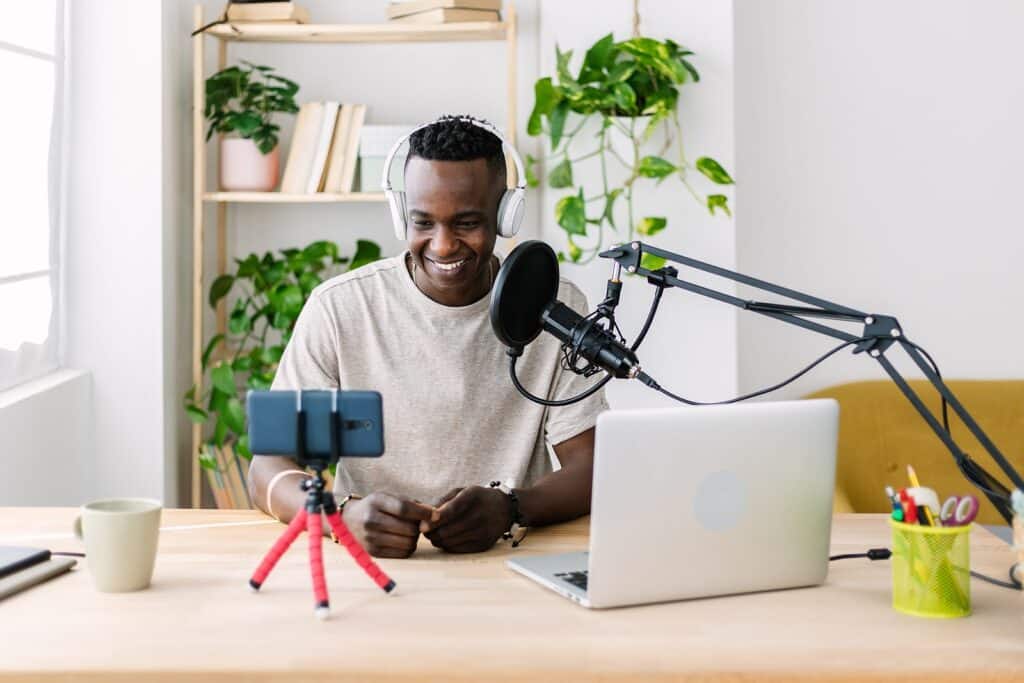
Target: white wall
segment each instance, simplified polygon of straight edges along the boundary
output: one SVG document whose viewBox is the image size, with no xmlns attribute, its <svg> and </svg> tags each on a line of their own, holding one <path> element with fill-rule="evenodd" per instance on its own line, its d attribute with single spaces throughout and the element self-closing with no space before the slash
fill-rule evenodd
<svg viewBox="0 0 1024 683">
<path fill-rule="evenodd" d="M 1024 213 L 1019 202 L 1024 141 L 1024 95 L 1019 71 L 1024 59 L 1024 4 L 1010 0 L 971 2 L 940 0 L 842 2 L 735 0 L 737 176 L 740 188 L 737 217 L 737 261 L 739 270 L 865 311 L 896 314 L 910 337 L 930 351 L 947 377 L 1021 377 L 1024 373 L 1020 352 L 1024 321 L 1019 313 L 1024 302 Z M 742 391 L 760 387 L 792 373 L 828 348 L 832 340 L 744 312 L 739 323 L 739 378 Z M 839 382 L 886 376 L 870 359 L 841 354 L 777 396 L 795 396 Z"/>
<path fill-rule="evenodd" d="M 733 166 L 733 72 L 732 3 L 719 0 L 687 0 L 676 2 L 641 2 L 641 34 L 661 39 L 670 38 L 697 53 L 692 59 L 703 80 L 682 88 L 679 109 L 689 161 L 707 154 L 731 170 Z M 702 401 L 732 397 L 736 389 L 736 316 L 732 309 L 677 290 L 665 293 L 653 328 L 638 354 L 645 371 L 670 390 Z M 656 188 L 652 180 L 643 182 L 635 195 L 636 216 L 665 216 L 669 220 L 667 229 L 648 242 L 666 249 L 731 269 L 734 265 L 734 232 L 732 220 L 723 216 L 713 217 L 689 195 L 681 183 L 672 178 Z M 632 3 L 595 3 L 579 0 L 540 3 L 540 63 L 543 76 L 555 72 L 555 44 L 574 51 L 573 69 L 577 69 L 588 46 L 611 30 L 619 41 L 631 36 Z M 628 339 L 634 338 L 646 315 L 654 289 L 642 280 L 626 277 L 618 318 Z M 599 259 L 585 266 L 563 265 L 562 272 L 583 288 L 592 306 L 603 298 L 610 267 L 606 261 Z M 671 401 L 636 382 L 617 382 L 608 385 L 609 400 L 615 408 L 671 404 Z M 567 242 L 554 217 L 554 205 L 567 191 L 547 188 L 538 193 L 542 210 L 540 221 L 542 238 L 561 249 Z M 588 196 L 601 188 L 599 163 L 574 168 L 574 180 L 586 187 Z M 682 270 L 679 276 L 732 293 L 730 283 L 708 279 L 695 272 Z M 721 190 L 695 173 L 694 184 L 702 190 Z M 524 122 L 532 106 L 532 94 L 523 110 Z M 524 75 L 532 84 L 537 76 Z M 656 144 L 647 153 L 657 153 Z M 580 152 L 590 148 L 581 143 Z"/>
<path fill-rule="evenodd" d="M 161 1 L 112 0 L 101 3 L 71 3 L 71 120 L 67 238 L 68 366 L 91 373 L 93 443 L 85 444 L 87 479 L 67 504 L 91 497 L 128 494 L 164 498 L 169 492 L 165 456 L 175 427 L 166 406 L 178 389 L 167 380 L 174 352 L 168 341 L 178 319 L 167 308 L 179 290 L 172 270 L 176 257 L 169 231 L 177 230 L 175 209 L 165 210 L 165 194 L 176 179 L 165 172 L 163 14 Z"/>
</svg>

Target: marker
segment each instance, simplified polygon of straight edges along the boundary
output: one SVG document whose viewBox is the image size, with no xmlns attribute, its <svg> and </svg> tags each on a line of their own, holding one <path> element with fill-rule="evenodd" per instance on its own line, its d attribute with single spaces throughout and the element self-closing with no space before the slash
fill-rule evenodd
<svg viewBox="0 0 1024 683">
<path fill-rule="evenodd" d="M 914 487 L 920 487 L 920 484 L 917 478 L 916 473 L 911 465 L 907 465 L 907 469 L 908 477 L 913 488 Z M 923 505 L 924 518 L 928 526 L 935 526 L 934 518 L 932 517 L 931 512 L 927 505 Z"/>
<path fill-rule="evenodd" d="M 899 500 L 891 486 L 886 486 L 885 489 L 886 494 L 889 499 L 892 510 L 891 516 L 894 520 L 902 522 L 904 518 L 903 510 L 900 504 Z"/>
</svg>

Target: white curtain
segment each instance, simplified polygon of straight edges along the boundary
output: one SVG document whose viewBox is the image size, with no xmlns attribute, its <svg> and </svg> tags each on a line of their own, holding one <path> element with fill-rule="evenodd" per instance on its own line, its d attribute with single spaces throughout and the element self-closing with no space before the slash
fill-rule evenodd
<svg viewBox="0 0 1024 683">
<path fill-rule="evenodd" d="M 65 112 L 67 59 L 65 2 L 61 0 L 34 0 L 11 10 L 0 24 L 0 74 L 4 82 L 4 94 L 0 96 L 0 130 L 5 131 L 5 154 L 0 166 L 0 390 L 40 376 L 59 367 L 61 358 L 62 316 L 61 268 L 65 196 L 66 130 Z"/>
</svg>

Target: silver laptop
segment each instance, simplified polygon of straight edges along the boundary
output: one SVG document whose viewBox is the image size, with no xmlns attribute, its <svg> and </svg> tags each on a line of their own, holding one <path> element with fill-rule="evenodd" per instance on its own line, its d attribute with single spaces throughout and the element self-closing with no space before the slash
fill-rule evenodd
<svg viewBox="0 0 1024 683">
<path fill-rule="evenodd" d="M 512 569 L 587 607 L 601 608 L 814 585 L 824 582 L 828 567 L 839 409 L 834 399 L 604 412 L 597 421 L 589 552 L 516 558 L 507 562 Z"/>
</svg>

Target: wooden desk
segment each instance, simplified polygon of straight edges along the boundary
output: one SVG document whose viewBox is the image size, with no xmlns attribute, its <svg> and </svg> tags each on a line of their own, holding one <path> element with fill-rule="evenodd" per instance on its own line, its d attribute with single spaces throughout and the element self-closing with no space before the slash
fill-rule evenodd
<svg viewBox="0 0 1024 683">
<path fill-rule="evenodd" d="M 902 615 L 889 608 L 889 563 L 849 560 L 834 563 L 824 587 L 602 611 L 585 610 L 503 567 L 510 553 L 541 553 L 586 548 L 587 522 L 582 521 L 532 532 L 523 546 L 515 550 L 502 546 L 480 555 L 451 556 L 438 553 L 424 541 L 413 559 L 381 562 L 398 584 L 396 595 L 386 596 L 363 575 L 340 547 L 325 546 L 333 617 L 325 623 L 314 620 L 304 539 L 291 548 L 258 596 L 247 593 L 247 577 L 281 529 L 275 524 L 163 531 L 152 589 L 136 593 L 113 595 L 96 593 L 84 568 L 0 603 L 0 680 L 136 680 L 140 678 L 267 681 L 328 680 L 606 681 L 624 679 L 673 680 L 788 680 L 899 681 L 1024 680 L 1024 604 L 1020 595 L 976 581 L 971 582 L 975 615 L 961 620 L 925 620 Z M 36 544 L 56 550 L 80 550 L 80 544 L 66 533 L 76 512 L 71 509 L 0 509 L 0 543 Z M 888 545 L 888 529 L 882 515 L 838 516 L 833 533 L 833 554 Z M 994 576 L 1004 576 L 1012 559 L 1006 545 L 980 527 L 972 536 L 973 567 Z M 163 526 L 260 520 L 255 512 L 170 510 L 164 513 Z"/>
</svg>

